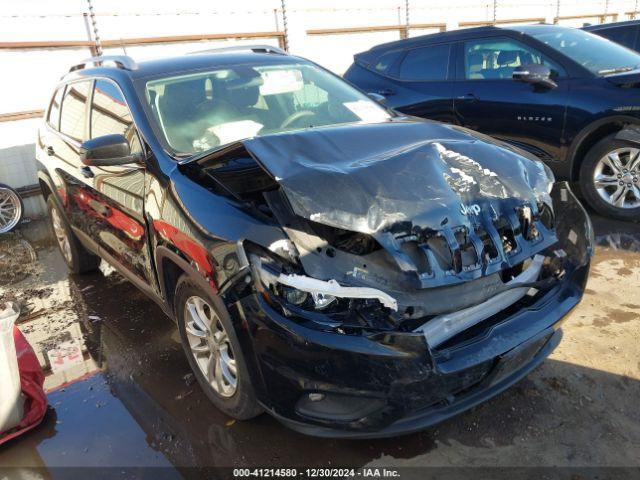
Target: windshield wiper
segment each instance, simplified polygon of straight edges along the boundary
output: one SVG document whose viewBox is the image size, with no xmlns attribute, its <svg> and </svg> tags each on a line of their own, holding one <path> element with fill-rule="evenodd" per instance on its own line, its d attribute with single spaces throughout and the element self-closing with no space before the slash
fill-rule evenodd
<svg viewBox="0 0 640 480">
<path fill-rule="evenodd" d="M 635 67 L 625 66 L 627 67 L 619 67 L 607 69 L 599 70 L 598 73 L 600 75 L 606 75 L 625 72 L 630 71 L 635 69 Z"/>
</svg>

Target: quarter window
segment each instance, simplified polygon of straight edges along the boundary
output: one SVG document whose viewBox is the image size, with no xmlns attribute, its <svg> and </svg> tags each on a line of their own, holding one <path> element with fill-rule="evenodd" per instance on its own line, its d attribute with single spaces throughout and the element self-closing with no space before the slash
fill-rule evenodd
<svg viewBox="0 0 640 480">
<path fill-rule="evenodd" d="M 466 42 L 464 46 L 465 79 L 511 79 L 515 68 L 523 65 L 534 64 L 542 64 L 548 66 L 552 71 L 552 75 L 559 76 L 562 72 L 562 68 L 536 50 L 517 41 L 506 38 L 494 38 L 489 40 L 482 40 Z"/>
<path fill-rule="evenodd" d="M 413 49 L 408 51 L 400 66 L 399 76 L 402 80 L 415 81 L 426 81 L 445 80 L 447 76 L 449 57 L 449 52 L 450 46 L 447 44 Z"/>
<path fill-rule="evenodd" d="M 60 124 L 60 131 L 64 134 L 78 141 L 82 141 L 84 139 L 86 111 L 86 105 L 91 83 L 87 81 L 73 83 L 68 85 L 62 103 L 62 108 Z"/>
<path fill-rule="evenodd" d="M 129 142 L 132 152 L 137 152 L 141 151 L 141 146 L 137 136 L 131 113 L 121 92 L 117 86 L 110 81 L 102 80 L 96 80 L 94 90 L 91 112 L 91 138 L 114 134 L 121 134 L 125 136 Z"/>
<path fill-rule="evenodd" d="M 59 127 L 59 120 L 60 108 L 64 87 L 59 87 L 56 91 L 51 103 L 47 119 L 47 123 L 52 127 L 57 130 Z"/>
<path fill-rule="evenodd" d="M 389 74 L 391 68 L 403 52 L 398 50 L 385 53 L 379 57 L 374 67 L 375 71 L 382 74 Z"/>
</svg>

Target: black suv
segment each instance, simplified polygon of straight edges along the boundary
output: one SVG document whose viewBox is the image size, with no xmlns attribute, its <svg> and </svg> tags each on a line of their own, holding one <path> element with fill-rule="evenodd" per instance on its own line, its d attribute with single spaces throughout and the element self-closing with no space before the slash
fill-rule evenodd
<svg viewBox="0 0 640 480">
<path fill-rule="evenodd" d="M 534 154 L 547 163 L 559 178 L 579 182 L 582 193 L 590 205 L 603 214 L 623 219 L 640 220 L 640 105 L 640 55 L 617 44 L 582 30 L 550 25 L 528 25 L 504 28 L 486 27 L 435 34 L 384 44 L 358 55 L 344 77 L 365 91 L 384 95 L 386 105 L 404 113 L 443 121 L 468 127 L 511 143 Z"/>
<path fill-rule="evenodd" d="M 631 21 L 618 22 L 585 26 L 583 29 L 584 30 L 608 39 L 635 51 L 640 50 L 640 20 L 629 20 Z"/>
<path fill-rule="evenodd" d="M 383 436 L 419 429 L 473 406 L 508 387 L 541 362 L 560 341 L 560 320 L 579 302 L 587 277 L 591 253 L 591 229 L 588 218 L 566 184 L 553 184 L 553 174 L 532 156 L 460 127 L 394 115 L 339 78 L 308 61 L 265 47 L 244 51 L 204 53 L 141 63 L 126 57 L 101 57 L 74 67 L 55 90 L 36 141 L 39 176 L 60 250 L 73 273 L 93 271 L 102 257 L 161 306 L 176 321 L 186 356 L 200 385 L 217 407 L 236 418 L 247 419 L 265 410 L 295 429 L 318 436 Z"/>
</svg>

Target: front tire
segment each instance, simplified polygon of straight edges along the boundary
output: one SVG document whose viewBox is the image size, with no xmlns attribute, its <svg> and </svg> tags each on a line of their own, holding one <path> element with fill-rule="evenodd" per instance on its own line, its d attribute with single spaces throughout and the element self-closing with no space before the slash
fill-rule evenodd
<svg viewBox="0 0 640 480">
<path fill-rule="evenodd" d="M 640 221 L 640 146 L 626 141 L 615 139 L 615 133 L 601 140 L 592 147 L 584 158 L 580 171 L 580 184 L 583 195 L 587 201 L 596 211 L 605 216 L 625 220 Z"/>
<path fill-rule="evenodd" d="M 191 281 L 187 275 L 183 275 L 178 282 L 175 294 L 175 312 L 182 344 L 192 370 L 201 387 L 213 404 L 226 414 L 240 420 L 250 419 L 262 413 L 262 409 L 257 402 L 240 345 L 230 318 L 222 300 L 212 295 Z"/>
<path fill-rule="evenodd" d="M 47 206 L 53 234 L 60 252 L 68 267 L 72 273 L 79 274 L 95 271 L 99 266 L 101 259 L 97 256 L 87 250 L 80 242 L 71 229 L 53 197 L 50 194 L 47 200 Z"/>
</svg>

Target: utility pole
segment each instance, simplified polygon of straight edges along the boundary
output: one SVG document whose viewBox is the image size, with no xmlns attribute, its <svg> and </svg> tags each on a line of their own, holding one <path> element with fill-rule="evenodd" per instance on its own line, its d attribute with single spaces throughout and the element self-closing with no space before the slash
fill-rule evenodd
<svg viewBox="0 0 640 480">
<path fill-rule="evenodd" d="M 562 0 L 557 0 L 556 3 L 556 13 L 554 21 L 555 25 L 559 23 L 560 13 L 560 1 Z"/>
<path fill-rule="evenodd" d="M 494 26 L 496 24 L 497 16 L 497 1 L 499 0 L 494 0 L 493 3 L 493 22 Z"/>
<path fill-rule="evenodd" d="M 87 0 L 89 11 L 89 16 L 92 24 L 94 36 L 95 43 L 95 47 L 96 55 L 100 56 L 103 54 L 101 42 L 98 30 L 94 11 L 93 6 L 91 0 Z"/>
</svg>

